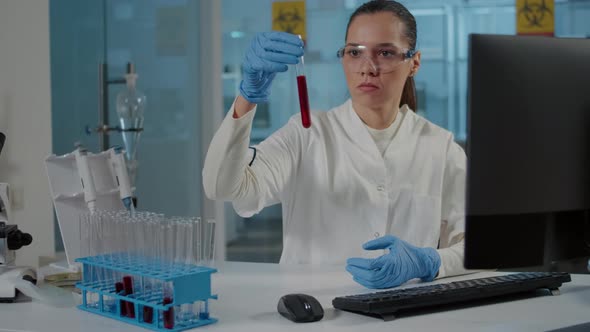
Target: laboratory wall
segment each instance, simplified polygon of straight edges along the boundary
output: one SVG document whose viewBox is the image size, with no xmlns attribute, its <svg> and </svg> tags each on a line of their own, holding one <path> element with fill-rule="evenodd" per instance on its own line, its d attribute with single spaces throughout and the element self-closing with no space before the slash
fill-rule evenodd
<svg viewBox="0 0 590 332">
<path fill-rule="evenodd" d="M 170 215 L 180 215 L 201 216 L 201 141 L 200 137 L 201 127 L 200 96 L 196 93 L 200 88 L 199 3 L 191 0 L 106 0 L 105 13 L 106 58 L 113 77 L 122 76 L 128 61 L 134 62 L 139 76 L 138 87 L 146 94 L 147 102 L 144 118 L 144 130 L 138 145 L 139 169 L 137 183 L 137 194 L 140 209 L 160 212 Z M 117 121 L 115 99 L 122 86 L 112 86 L 109 117 L 114 125 Z M 121 135 L 111 135 L 113 144 L 122 145 Z"/>
<path fill-rule="evenodd" d="M 422 53 L 422 65 L 415 79 L 418 93 L 418 112 L 433 122 L 453 132 L 459 141 L 466 140 L 466 79 L 468 35 L 474 33 L 516 34 L 516 12 L 514 0 L 476 0 L 472 1 L 454 0 L 401 0 L 417 19 L 418 33 L 417 47 Z M 307 0 L 305 15 L 307 37 L 305 59 L 311 109 L 326 111 L 349 98 L 341 66 L 335 53 L 344 43 L 345 30 L 350 14 L 366 0 Z M 224 55 L 223 88 L 225 104 L 229 107 L 240 79 L 240 69 L 243 53 L 255 33 L 272 29 L 271 11 L 273 0 L 223 0 L 223 45 Z M 290 116 L 298 112 L 294 70 L 278 75 L 272 87 L 270 100 L 254 121 L 253 140 L 260 141 L 282 126 Z M 555 4 L 555 34 L 559 37 L 590 37 L 590 0 L 557 0 Z"/>
<path fill-rule="evenodd" d="M 244 219 L 237 216 L 230 205 L 221 208 L 206 199 L 202 193 L 201 175 L 203 158 L 214 131 L 236 96 L 241 77 L 241 64 L 244 51 L 256 32 L 271 30 L 271 11 L 273 0 L 224 0 L 216 1 L 176 0 L 49 0 L 51 61 L 53 153 L 60 154 L 72 151 L 76 142 L 81 142 L 92 151 L 98 151 L 97 133 L 87 135 L 85 128 L 98 126 L 98 63 L 108 61 L 110 78 L 121 78 L 127 61 L 134 61 L 139 75 L 138 88 L 147 95 L 144 129 L 139 145 L 139 169 L 137 188 L 139 208 L 174 215 L 203 215 L 219 217 L 224 238 L 219 244 L 225 246 L 227 240 L 228 258 L 232 260 L 278 261 L 282 247 L 281 205 L 268 208 L 253 218 Z M 422 66 L 416 78 L 419 102 L 418 112 L 433 122 L 452 131 L 459 142 L 466 140 L 467 36 L 472 32 L 507 34 L 515 34 L 515 0 L 404 0 L 418 21 L 418 47 L 422 52 Z M 343 45 L 346 24 L 350 15 L 364 0 L 306 0 L 307 42 L 305 57 L 310 103 L 314 110 L 325 111 L 345 101 L 349 96 L 341 66 L 335 52 Z M 262 141 L 299 111 L 294 70 L 276 76 L 269 103 L 259 105 L 252 131 L 252 144 Z M 556 36 L 590 36 L 590 0 L 555 0 Z M 109 89 L 109 125 L 117 125 L 114 99 L 123 86 L 113 84 Z M 121 138 L 115 132 L 111 137 L 111 145 L 121 144 Z"/>
<path fill-rule="evenodd" d="M 53 136 L 53 152 L 60 155 L 75 149 L 75 143 L 80 142 L 93 152 L 99 151 L 97 132 L 88 133 L 86 128 L 96 128 L 99 124 L 99 62 L 108 63 L 108 80 L 123 79 L 127 62 L 134 62 L 138 76 L 137 87 L 146 95 L 147 105 L 144 114 L 143 131 L 137 146 L 139 164 L 136 187 L 138 209 L 182 216 L 198 216 L 202 215 L 201 176 L 201 120 L 199 88 L 199 2 L 186 0 L 103 0 L 89 1 L 67 0 L 51 0 L 51 53 L 53 108 L 52 123 L 56 129 Z M 108 125 L 117 127 L 116 96 L 126 87 L 120 84 L 109 84 Z M 121 135 L 113 131 L 109 136 L 109 146 L 123 146 Z"/>
<path fill-rule="evenodd" d="M 39 256 L 52 256 L 54 252 L 53 212 L 43 160 L 51 153 L 51 98 L 49 48 L 49 2 L 45 0 L 20 0 L 18 1 L 0 1 L 0 74 L 0 131 L 7 135 L 6 143 L 0 155 L 0 182 L 8 182 L 12 188 L 12 220 L 22 231 L 30 233 L 33 237 L 32 244 L 17 251 L 17 264 L 37 266 Z"/>
<path fill-rule="evenodd" d="M 147 100 L 142 133 L 137 147 L 139 164 L 136 187 L 138 209 L 159 212 L 171 216 L 199 216 L 218 219 L 217 233 L 222 238 L 218 241 L 224 243 L 223 204 L 207 200 L 202 193 L 201 173 L 203 156 L 216 127 L 221 121 L 222 114 L 211 110 L 221 108 L 220 88 L 220 22 L 220 7 L 218 1 L 168 0 L 50 0 L 52 90 L 53 106 L 52 122 L 55 128 L 53 136 L 53 153 L 61 154 L 73 151 L 75 142 L 81 142 L 91 151 L 99 151 L 97 132 L 88 133 L 86 128 L 96 128 L 99 123 L 99 85 L 98 65 L 105 61 L 108 65 L 108 80 L 122 79 L 128 62 L 133 62 L 138 75 L 137 88 L 145 94 Z M 125 87 L 120 84 L 108 84 L 108 125 L 117 127 L 116 97 Z M 109 146 L 123 146 L 121 135 L 115 131 L 109 135 Z M 221 247 L 217 252 L 222 257 L 225 251 Z"/>
</svg>

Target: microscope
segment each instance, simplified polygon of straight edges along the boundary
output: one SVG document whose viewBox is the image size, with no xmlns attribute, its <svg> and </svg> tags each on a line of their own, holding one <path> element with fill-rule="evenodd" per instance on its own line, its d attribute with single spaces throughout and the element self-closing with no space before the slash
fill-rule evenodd
<svg viewBox="0 0 590 332">
<path fill-rule="evenodd" d="M 0 183 L 0 302 L 14 302 L 18 293 L 15 284 L 15 280 L 26 280 L 36 284 L 36 273 L 31 267 L 20 267 L 14 265 L 15 257 L 15 251 L 32 243 L 32 236 L 19 230 L 17 226 L 8 224 L 10 220 L 10 206 L 9 186 L 5 183 Z M 1 152 L 5 138 L 4 134 L 0 133 L 0 152 Z"/>
</svg>

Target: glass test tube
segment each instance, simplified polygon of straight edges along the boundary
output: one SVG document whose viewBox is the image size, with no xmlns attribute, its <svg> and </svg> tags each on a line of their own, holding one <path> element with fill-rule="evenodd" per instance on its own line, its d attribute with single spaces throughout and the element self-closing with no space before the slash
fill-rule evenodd
<svg viewBox="0 0 590 332">
<path fill-rule="evenodd" d="M 113 247 L 115 243 L 113 236 L 113 221 L 115 216 L 112 211 L 104 214 L 104 218 L 101 222 L 103 226 L 102 241 L 104 245 L 103 259 L 109 264 L 112 263 Z M 106 278 L 102 290 L 112 292 L 116 291 L 115 279 L 116 273 L 113 269 L 109 268 L 106 271 Z M 104 310 L 108 312 L 114 312 L 116 307 L 114 298 L 107 296 L 103 298 Z"/>
<path fill-rule="evenodd" d="M 170 308 L 163 312 L 163 320 L 164 328 L 169 329 L 173 329 L 174 327 L 174 307 L 170 307 Z M 173 303 L 172 302 L 172 298 L 170 297 L 165 297 L 163 301 L 164 306 L 165 305 Z"/>
<path fill-rule="evenodd" d="M 99 210 L 95 210 L 95 212 L 91 214 L 92 221 L 94 228 L 93 235 L 94 233 L 94 255 L 97 259 L 102 260 L 104 253 L 103 230 L 104 212 Z M 95 285 L 96 289 L 100 289 L 103 287 L 106 280 L 106 271 L 104 267 L 98 267 L 97 280 L 98 281 Z"/>
<path fill-rule="evenodd" d="M 196 263 L 193 255 L 194 237 L 194 218 L 188 218 L 185 222 L 185 232 L 187 235 L 186 239 L 185 256 L 186 256 L 185 263 L 187 265 L 187 269 L 191 269 Z M 194 314 L 194 305 L 191 303 L 181 305 L 182 318 L 184 322 L 193 322 L 196 316 Z"/>
<path fill-rule="evenodd" d="M 115 289 L 117 294 L 122 295 L 126 295 L 124 291 L 124 287 L 123 282 L 116 282 L 115 285 Z M 127 306 L 126 301 L 122 300 L 120 300 L 120 315 L 123 316 L 127 316 Z"/>
<path fill-rule="evenodd" d="M 144 218 L 145 214 L 143 213 L 133 214 L 129 212 L 130 219 L 133 221 L 134 229 L 134 234 L 133 232 L 135 246 L 134 265 L 136 267 L 142 267 L 145 261 L 146 233 L 145 227 L 146 225 Z M 145 282 L 144 277 L 139 275 L 134 275 L 133 280 L 134 293 L 140 293 L 140 297 L 141 296 L 145 295 Z"/>
<path fill-rule="evenodd" d="M 202 258 L 202 224 L 200 216 L 199 218 L 196 218 L 194 228 L 194 238 L 196 239 L 195 254 L 195 259 L 197 263 L 195 264 L 199 265 L 203 265 Z"/>
<path fill-rule="evenodd" d="M 127 255 L 127 264 L 132 267 L 135 263 L 135 259 L 137 246 L 135 234 L 136 234 L 136 222 L 129 214 L 125 214 L 125 222 L 127 231 L 126 233 Z M 135 289 L 134 288 L 135 283 L 131 275 L 124 275 L 122 281 L 123 279 L 124 290 L 127 296 L 134 294 Z M 135 318 L 134 302 L 125 301 L 127 317 L 131 318 Z"/>
<path fill-rule="evenodd" d="M 146 237 L 150 239 L 146 247 L 146 264 L 151 271 L 155 272 L 157 264 L 156 265 L 158 254 L 158 244 L 159 215 L 155 214 L 146 214 L 145 226 L 147 229 Z M 146 300 L 150 301 L 153 294 L 157 289 L 157 284 L 155 279 L 149 277 L 146 287 Z M 143 318 L 144 322 L 152 324 L 153 320 L 153 308 L 148 306 L 143 306 Z"/>
<path fill-rule="evenodd" d="M 215 228 L 216 224 L 214 219 L 207 219 L 206 247 L 208 248 L 207 257 L 206 257 L 209 266 L 213 266 L 214 265 L 215 245 Z"/>
<path fill-rule="evenodd" d="M 80 222 L 80 240 L 81 246 L 80 257 L 91 257 L 94 253 L 93 235 L 92 231 L 90 215 L 87 213 L 82 213 L 79 218 Z M 83 283 L 86 285 L 92 285 L 96 280 L 96 275 L 97 270 L 94 265 L 86 265 L 83 271 Z M 86 302 L 88 307 L 92 307 L 94 304 L 93 294 L 91 292 L 87 292 L 86 298 Z"/>
<path fill-rule="evenodd" d="M 166 221 L 165 236 L 166 256 L 165 258 L 166 262 L 165 262 L 168 272 L 172 270 L 174 264 L 175 252 L 175 237 L 177 228 L 175 224 L 173 219 L 167 217 Z M 174 311 L 174 307 L 171 307 L 163 313 L 163 318 L 164 328 L 169 329 L 174 329 L 174 320 L 175 316 Z M 163 303 L 164 305 L 173 303 L 172 292 L 173 291 L 171 282 L 165 282 Z"/>
<path fill-rule="evenodd" d="M 162 243 L 163 247 L 162 258 L 162 268 L 165 273 L 169 273 L 172 271 L 175 255 L 175 247 L 174 243 L 175 237 L 175 232 L 176 228 L 172 219 L 168 218 L 164 218 L 162 222 Z M 162 282 L 162 296 L 163 294 L 162 303 L 165 304 L 174 303 L 173 294 L 172 282 Z M 163 312 L 164 327 L 170 329 L 174 327 L 174 310 L 171 306 L 171 308 Z"/>
<path fill-rule="evenodd" d="M 306 77 L 304 67 L 304 57 L 303 54 L 300 58 L 299 63 L 296 64 L 295 69 L 296 69 L 297 81 L 299 100 L 302 123 L 304 128 L 309 128 L 311 125 L 311 121 L 309 103 L 308 92 L 307 88 Z M 302 35 L 299 35 L 300 40 Z"/>
</svg>

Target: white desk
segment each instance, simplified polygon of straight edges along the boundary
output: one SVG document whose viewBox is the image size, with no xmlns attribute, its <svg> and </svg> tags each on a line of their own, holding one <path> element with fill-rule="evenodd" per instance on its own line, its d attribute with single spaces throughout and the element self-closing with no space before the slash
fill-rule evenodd
<svg viewBox="0 0 590 332">
<path fill-rule="evenodd" d="M 219 319 L 218 323 L 193 330 L 196 331 L 359 331 L 426 331 L 430 332 L 453 331 L 544 331 L 582 323 L 590 321 L 590 275 L 572 275 L 572 282 L 563 285 L 559 296 L 542 296 L 529 299 L 401 318 L 387 322 L 378 319 L 332 309 L 331 301 L 333 297 L 370 291 L 355 283 L 347 272 L 341 267 L 281 266 L 275 264 L 229 263 L 218 264 L 219 272 L 213 275 L 213 292 L 219 294 L 219 300 L 211 302 L 211 315 Z M 0 304 L 0 331 L 41 331 L 45 332 L 78 331 L 148 331 L 140 328 L 73 308 L 54 308 L 32 302 Z M 277 313 L 276 306 L 281 295 L 294 292 L 311 294 L 321 302 L 325 311 L 324 319 L 314 323 L 297 324 L 287 320 Z M 442 279 L 435 282 L 445 282 L 494 275 L 499 273 L 486 272 L 466 276 Z"/>
</svg>

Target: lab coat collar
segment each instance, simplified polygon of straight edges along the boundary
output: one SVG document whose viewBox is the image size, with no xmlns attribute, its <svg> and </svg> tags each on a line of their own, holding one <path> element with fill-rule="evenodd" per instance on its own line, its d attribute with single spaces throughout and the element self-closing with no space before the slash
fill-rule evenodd
<svg viewBox="0 0 590 332">
<path fill-rule="evenodd" d="M 408 143 L 404 137 L 408 136 L 413 127 L 411 124 L 415 121 L 415 113 L 405 104 L 400 107 L 399 112 L 397 116 L 402 117 L 400 125 L 398 130 L 393 140 L 389 145 L 385 151 L 385 156 L 386 156 L 396 150 Z"/>
<path fill-rule="evenodd" d="M 366 151 L 372 155 L 383 159 L 383 158 L 375 142 L 371 136 L 365 125 L 353 108 L 351 99 L 348 99 L 341 107 L 340 112 L 343 126 L 350 139 L 362 149 Z M 403 105 L 400 109 L 400 113 L 404 113 L 405 115 L 395 137 L 386 150 L 385 155 L 395 150 L 402 145 L 404 140 L 403 137 L 406 136 L 411 129 L 411 125 L 409 123 L 413 122 L 414 114 L 412 110 L 407 105 Z"/>
<path fill-rule="evenodd" d="M 352 141 L 356 144 L 363 150 L 380 159 L 384 159 L 383 158 L 375 142 L 366 128 L 365 125 L 353 108 L 351 99 L 348 99 L 344 105 L 342 105 L 341 109 L 343 116 L 341 117 L 343 126 L 345 131 Z"/>
</svg>

